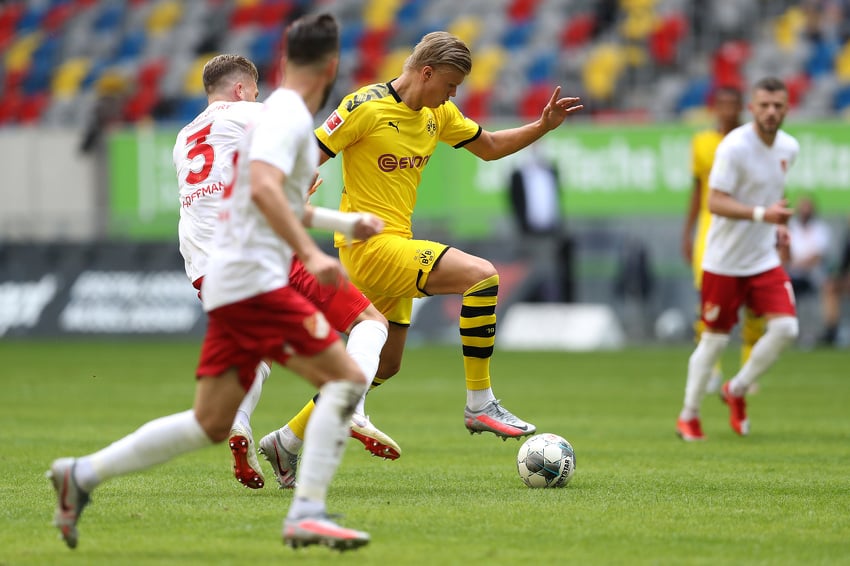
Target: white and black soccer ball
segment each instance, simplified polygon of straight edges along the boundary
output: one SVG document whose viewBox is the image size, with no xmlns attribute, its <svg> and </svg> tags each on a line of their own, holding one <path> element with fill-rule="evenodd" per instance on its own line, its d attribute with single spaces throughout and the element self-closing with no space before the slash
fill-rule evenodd
<svg viewBox="0 0 850 566">
<path fill-rule="evenodd" d="M 527 486 L 534 488 L 562 487 L 568 484 L 574 473 L 576 465 L 576 459 L 574 449 L 567 440 L 557 435 L 549 433 L 544 433 L 530 437 L 521 445 L 517 457 L 517 469 L 520 477 Z"/>
</svg>

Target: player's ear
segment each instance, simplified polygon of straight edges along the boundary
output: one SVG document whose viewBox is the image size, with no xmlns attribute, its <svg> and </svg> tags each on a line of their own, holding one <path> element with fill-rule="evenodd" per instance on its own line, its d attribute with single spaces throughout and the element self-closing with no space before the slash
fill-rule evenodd
<svg viewBox="0 0 850 566">
<path fill-rule="evenodd" d="M 427 65 L 423 67 L 422 72 L 423 79 L 427 81 L 431 79 L 434 71 L 432 67 L 428 65 Z"/>
</svg>

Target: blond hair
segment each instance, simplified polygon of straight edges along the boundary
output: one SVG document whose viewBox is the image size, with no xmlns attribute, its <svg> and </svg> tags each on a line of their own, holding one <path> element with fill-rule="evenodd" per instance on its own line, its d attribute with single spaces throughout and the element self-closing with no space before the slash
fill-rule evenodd
<svg viewBox="0 0 850 566">
<path fill-rule="evenodd" d="M 459 38 L 447 32 L 437 31 L 425 35 L 415 47 L 413 52 L 406 60 L 404 64 L 404 71 L 417 70 L 427 66 L 434 68 L 445 66 L 453 67 L 464 75 L 469 75 L 472 68 L 472 61 L 470 51 L 466 44 Z"/>
<path fill-rule="evenodd" d="M 214 92 L 223 82 L 227 78 L 234 80 L 238 80 L 237 75 L 241 76 L 238 78 L 251 77 L 256 83 L 259 77 L 256 66 L 249 60 L 243 56 L 231 54 L 222 54 L 214 57 L 205 64 L 202 75 L 204 88 L 207 94 Z"/>
</svg>

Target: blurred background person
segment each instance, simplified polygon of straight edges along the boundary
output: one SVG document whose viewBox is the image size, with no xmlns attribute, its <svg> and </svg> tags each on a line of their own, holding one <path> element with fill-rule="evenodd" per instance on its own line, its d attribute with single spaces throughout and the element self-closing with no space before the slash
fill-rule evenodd
<svg viewBox="0 0 850 566">
<path fill-rule="evenodd" d="M 563 211 L 563 199 L 557 165 L 545 155 L 543 144 L 537 143 L 532 145 L 510 174 L 508 194 L 511 212 L 520 235 L 520 251 L 524 257 L 531 258 L 532 264 L 527 294 L 522 300 L 534 302 L 571 302 L 573 298 L 572 265 L 572 241 L 566 232 Z"/>
<path fill-rule="evenodd" d="M 833 346 L 839 345 L 839 333 L 841 318 L 841 303 L 844 295 L 850 295 L 850 218 L 848 218 L 841 246 L 840 259 L 834 272 L 827 277 L 822 290 L 823 321 L 824 329 L 819 341 L 822 345 Z"/>
</svg>

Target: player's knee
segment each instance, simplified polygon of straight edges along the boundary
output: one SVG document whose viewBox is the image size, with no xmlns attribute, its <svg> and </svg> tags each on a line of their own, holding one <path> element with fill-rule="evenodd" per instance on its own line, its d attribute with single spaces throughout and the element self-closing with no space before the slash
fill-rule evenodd
<svg viewBox="0 0 850 566">
<path fill-rule="evenodd" d="M 213 443 L 219 443 L 228 440 L 233 418 L 227 419 L 217 418 L 211 414 L 206 416 L 195 413 L 199 424 L 205 433 Z"/>
<path fill-rule="evenodd" d="M 799 334 L 799 325 L 797 317 L 787 316 L 773 318 L 767 322 L 767 331 L 776 337 L 784 343 L 787 344 L 796 340 Z"/>
</svg>

